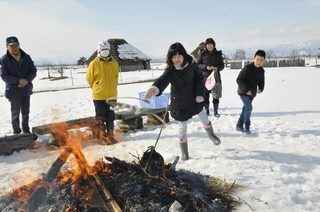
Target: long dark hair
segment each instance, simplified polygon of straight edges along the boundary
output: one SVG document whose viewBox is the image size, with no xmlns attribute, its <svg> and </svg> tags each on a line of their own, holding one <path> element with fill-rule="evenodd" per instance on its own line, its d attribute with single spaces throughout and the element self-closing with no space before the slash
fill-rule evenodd
<svg viewBox="0 0 320 212">
<path fill-rule="evenodd" d="M 178 42 L 174 43 L 170 46 L 168 51 L 167 56 L 166 62 L 170 70 L 174 68 L 174 65 L 172 59 L 176 54 L 182 55 L 184 59 L 184 61 L 182 65 L 183 66 L 187 63 L 188 55 L 185 49 L 181 43 Z"/>
</svg>

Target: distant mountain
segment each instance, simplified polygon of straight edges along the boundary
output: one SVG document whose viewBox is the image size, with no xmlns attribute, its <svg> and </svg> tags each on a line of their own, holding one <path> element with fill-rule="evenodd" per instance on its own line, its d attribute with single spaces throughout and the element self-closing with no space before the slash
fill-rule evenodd
<svg viewBox="0 0 320 212">
<path fill-rule="evenodd" d="M 290 56 L 292 55 L 292 51 L 295 50 L 299 55 L 303 56 L 316 55 L 320 54 L 320 50 L 318 50 L 320 47 L 320 39 L 316 39 L 318 40 L 312 40 L 304 42 L 300 42 L 288 44 L 271 45 L 265 46 L 267 45 L 257 47 L 245 48 L 238 48 L 246 51 L 246 57 L 249 58 L 253 57 L 253 56 L 258 49 L 262 49 L 268 52 L 269 50 L 273 50 L 275 56 L 278 57 L 285 57 Z M 230 58 L 232 58 L 236 51 L 236 49 L 228 50 L 227 49 L 222 52 Z"/>
</svg>

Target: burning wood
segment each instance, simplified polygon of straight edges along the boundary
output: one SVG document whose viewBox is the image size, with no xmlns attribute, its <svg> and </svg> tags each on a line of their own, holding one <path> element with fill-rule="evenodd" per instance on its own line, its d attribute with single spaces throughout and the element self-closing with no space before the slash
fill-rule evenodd
<svg viewBox="0 0 320 212">
<path fill-rule="evenodd" d="M 47 191 L 49 187 L 52 183 L 54 179 L 56 179 L 62 165 L 66 162 L 68 158 L 71 153 L 71 149 L 67 148 L 57 159 L 52 165 L 47 173 L 43 179 L 37 184 L 32 192 L 28 197 L 27 199 L 19 209 L 21 211 L 35 211 L 37 207 L 45 202 L 46 202 L 46 197 Z M 13 196 L 20 195 L 14 193 Z"/>
<path fill-rule="evenodd" d="M 67 131 L 71 127 L 66 123 L 60 123 L 58 124 L 53 124 L 53 128 L 50 128 L 51 132 L 59 136 L 59 141 L 66 146 L 65 150 L 59 157 L 51 167 L 44 178 L 38 183 L 36 187 L 25 202 L 19 207 L 19 211 L 36 211 L 43 204 L 47 202 L 47 195 L 50 183 L 52 184 L 53 180 L 56 178 L 62 166 L 67 160 L 70 154 L 73 154 L 80 169 L 81 176 L 86 179 L 93 192 L 97 193 L 104 208 L 108 212 L 120 212 L 121 210 L 117 203 L 113 199 L 112 195 L 110 193 L 106 188 L 99 177 L 91 168 L 82 152 L 81 147 L 79 142 L 74 142 L 71 140 Z M 69 211 L 74 207 L 69 207 Z"/>
<path fill-rule="evenodd" d="M 5 212 L 13 211 L 26 212 L 58 212 L 67 211 L 71 212 L 86 211 L 102 212 L 141 211 L 169 211 L 170 207 L 180 207 L 181 211 L 217 211 L 221 212 L 226 211 L 230 211 L 234 206 L 235 201 L 233 201 L 229 194 L 230 188 L 226 193 L 221 189 L 221 185 L 208 176 L 197 174 L 184 170 L 175 171 L 175 166 L 178 161 L 178 157 L 173 163 L 165 164 L 162 155 L 155 151 L 154 147 L 149 148 L 138 161 L 130 163 L 114 158 L 106 157 L 102 160 L 97 161 L 93 167 L 90 167 L 83 153 L 79 142 L 71 140 L 65 126 L 63 125 L 63 130 L 59 130 L 55 125 L 55 129 L 50 129 L 52 133 L 57 133 L 65 146 L 64 150 L 50 168 L 43 178 L 16 190 L 10 195 L 0 198 L 0 211 Z M 73 154 L 78 166 L 71 171 L 61 172 L 61 168 L 68 159 L 71 154 Z"/>
<path fill-rule="evenodd" d="M 228 191 L 224 191 L 221 183 L 208 176 L 197 174 L 184 170 L 175 171 L 174 164 L 165 164 L 162 156 L 153 149 L 147 150 L 139 161 L 128 163 L 115 158 L 106 157 L 102 160 L 97 161 L 93 167 L 89 167 L 82 153 L 78 153 L 72 149 L 71 153 L 67 150 L 61 154 L 49 170 L 44 178 L 35 182 L 36 186 L 32 187 L 25 186 L 15 191 L 12 195 L 0 198 L 0 211 L 30 211 L 35 212 L 40 211 L 44 212 L 48 211 L 52 212 L 69 211 L 110 211 L 114 212 L 123 211 L 169 211 L 170 207 L 180 207 L 182 211 L 232 211 L 235 201 L 231 198 Z M 62 172 L 53 180 L 57 172 L 56 168 L 60 168 L 70 153 L 75 155 L 78 164 L 80 168 L 80 172 Z M 28 199 L 19 198 L 18 190 L 31 194 Z M 44 185 L 43 181 L 49 183 Z M 37 196 L 35 200 L 32 199 Z"/>
<path fill-rule="evenodd" d="M 100 144 L 104 144 L 109 145 L 114 144 L 114 142 L 107 139 L 107 133 L 103 129 L 102 125 L 101 120 L 98 120 L 94 117 L 87 117 L 89 118 L 84 118 L 72 120 L 64 122 L 52 123 L 39 126 L 32 127 L 32 132 L 38 135 L 42 135 L 49 134 L 51 135 L 51 139 L 50 143 L 57 146 L 66 146 L 66 137 L 69 133 L 75 129 L 78 129 L 86 127 L 90 129 L 92 133 L 91 137 L 97 139 Z M 88 134 L 83 134 L 81 139 L 86 140 L 90 139 Z M 77 135 L 79 136 L 79 131 L 77 131 Z"/>
</svg>

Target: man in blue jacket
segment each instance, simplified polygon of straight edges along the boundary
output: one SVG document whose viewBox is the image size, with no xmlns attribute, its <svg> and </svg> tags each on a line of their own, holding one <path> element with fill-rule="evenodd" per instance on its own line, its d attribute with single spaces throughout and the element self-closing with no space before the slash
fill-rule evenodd
<svg viewBox="0 0 320 212">
<path fill-rule="evenodd" d="M 11 113 L 13 132 L 15 134 L 21 133 L 20 122 L 20 111 L 22 116 L 22 133 L 30 133 L 29 122 L 30 96 L 32 94 L 33 86 L 32 82 L 36 75 L 37 70 L 30 56 L 20 49 L 20 44 L 17 37 L 11 36 L 6 39 L 7 53 L 0 58 L 0 75 L 2 79 L 6 84 L 5 93 L 6 98 L 8 99 L 11 105 Z"/>
</svg>

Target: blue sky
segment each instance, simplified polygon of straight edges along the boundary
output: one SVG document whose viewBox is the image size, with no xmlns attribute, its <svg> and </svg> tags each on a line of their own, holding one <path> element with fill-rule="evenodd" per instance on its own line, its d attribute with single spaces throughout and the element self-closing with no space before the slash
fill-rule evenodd
<svg viewBox="0 0 320 212">
<path fill-rule="evenodd" d="M 6 52 L 5 43 L 6 37 L 14 35 L 19 38 L 22 49 L 29 53 L 34 60 L 39 62 L 45 59 L 57 63 L 67 63 L 76 62 L 81 56 L 88 57 L 94 52 L 98 40 L 113 38 L 122 38 L 152 58 L 161 58 L 165 57 L 169 46 L 175 42 L 180 42 L 184 45 L 188 52 L 192 52 L 196 47 L 208 37 L 212 37 L 216 42 L 217 48 L 222 50 L 233 49 L 300 42 L 316 39 L 320 39 L 320 0 L 246 0 L 242 1 L 236 0 L 136 0 L 119 0 L 115 1 L 103 0 L 51 0 L 0 0 L 0 24 L 1 28 L 0 35 L 0 55 Z"/>
</svg>

